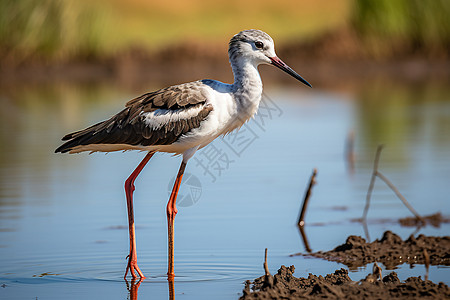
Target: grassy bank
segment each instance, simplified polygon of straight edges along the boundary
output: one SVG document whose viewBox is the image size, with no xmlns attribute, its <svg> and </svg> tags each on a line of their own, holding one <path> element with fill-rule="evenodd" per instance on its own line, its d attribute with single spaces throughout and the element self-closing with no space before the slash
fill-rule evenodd
<svg viewBox="0 0 450 300">
<path fill-rule="evenodd" d="M 52 63 L 87 59 L 100 61 L 137 47 L 145 52 L 159 52 L 168 47 L 184 50 L 187 45 L 200 45 L 204 52 L 224 45 L 231 35 L 245 28 L 258 28 L 268 31 L 280 44 L 299 43 L 318 39 L 326 33 L 328 38 L 343 39 L 338 33 L 343 27 L 357 33 L 358 41 L 355 45 L 370 57 L 388 57 L 415 54 L 431 56 L 449 57 L 450 41 L 450 0 L 332 0 L 281 0 L 276 2 L 269 0 L 222 0 L 206 2 L 202 0 L 147 1 L 143 0 L 39 0 L 2 0 L 0 4 L 0 63 L 13 65 L 32 61 Z M 327 49 L 331 56 L 334 49 Z"/>
<path fill-rule="evenodd" d="M 87 6 L 80 1 L 74 0 L 42 0 L 38 1 L 28 0 L 17 1 L 13 0 L 2 0 L 0 4 L 0 52 L 2 59 L 17 61 L 29 59 L 46 60 L 64 60 L 79 56 L 85 57 L 90 56 L 101 56 L 107 49 L 107 40 L 105 36 L 105 26 L 108 21 L 108 15 L 99 4 Z"/>
<path fill-rule="evenodd" d="M 223 0 L 206 2 L 202 0 L 145 1 L 141 0 L 100 0 L 96 1 L 82 0 L 2 0 L 0 4 L 0 50 L 2 58 L 17 60 L 31 58 L 55 60 L 68 60 L 78 57 L 91 57 L 100 58 L 111 55 L 123 50 L 136 47 L 151 50 L 158 50 L 167 46 L 186 42 L 209 43 L 214 45 L 226 43 L 232 35 L 245 28 L 260 28 L 268 31 L 279 39 L 299 38 L 317 35 L 334 27 L 342 25 L 347 20 L 349 12 L 349 0 L 326 1 L 286 0 L 275 2 L 268 0 L 251 0 L 247 1 Z"/>
</svg>

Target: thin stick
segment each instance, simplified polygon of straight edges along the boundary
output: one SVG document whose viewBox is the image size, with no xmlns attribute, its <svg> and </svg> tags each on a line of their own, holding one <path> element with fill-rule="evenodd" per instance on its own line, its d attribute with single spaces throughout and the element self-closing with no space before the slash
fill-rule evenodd
<svg viewBox="0 0 450 300">
<path fill-rule="evenodd" d="M 267 254 L 268 250 L 269 249 L 265 248 L 265 255 L 264 262 L 263 266 L 265 271 L 265 275 L 267 276 L 271 275 L 268 268 L 267 259 Z"/>
<path fill-rule="evenodd" d="M 403 203 L 414 215 L 414 216 L 424 224 L 425 224 L 425 220 L 419 215 L 398 190 L 389 180 L 388 178 L 378 171 L 378 167 L 379 159 L 384 145 L 379 145 L 376 154 L 374 162 L 374 166 L 373 171 L 366 198 L 366 203 L 362 219 L 363 221 L 366 220 L 370 204 L 370 201 L 376 177 L 378 177 L 385 182 Z"/>
<path fill-rule="evenodd" d="M 419 220 L 424 224 L 425 224 L 425 220 L 420 216 L 408 202 L 404 197 L 398 190 L 388 179 L 388 178 L 378 171 L 376 175 L 388 185 L 394 192 L 397 196 L 403 203 L 415 216 L 418 220 Z"/>
<path fill-rule="evenodd" d="M 382 271 L 381 267 L 378 266 L 377 262 L 375 262 L 373 266 L 373 274 L 377 276 L 377 279 L 378 277 L 381 281 L 383 279 L 382 276 Z"/>
<path fill-rule="evenodd" d="M 307 206 L 311 193 L 312 188 L 316 183 L 315 178 L 317 174 L 317 169 L 315 168 L 314 167 L 313 171 L 312 175 L 311 175 L 307 191 L 306 191 L 303 202 L 301 212 L 298 219 L 298 226 L 303 226 L 305 225 L 304 218 L 306 211 Z"/>
<path fill-rule="evenodd" d="M 265 248 L 265 255 L 263 267 L 264 267 L 265 273 L 263 285 L 261 288 L 263 290 L 266 288 L 272 288 L 274 284 L 274 277 L 270 274 L 267 262 L 267 248 Z"/>
<path fill-rule="evenodd" d="M 366 221 L 367 214 L 370 206 L 370 202 L 373 189 L 378 169 L 379 160 L 381 152 L 384 146 L 380 144 L 377 148 L 376 155 L 375 155 L 373 171 L 369 186 L 368 191 L 366 198 L 366 203 L 363 214 L 362 219 Z"/>
</svg>

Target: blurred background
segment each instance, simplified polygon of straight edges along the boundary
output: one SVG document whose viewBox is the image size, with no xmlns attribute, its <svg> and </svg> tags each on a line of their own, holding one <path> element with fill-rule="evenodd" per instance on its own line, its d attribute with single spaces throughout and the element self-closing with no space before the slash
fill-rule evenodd
<svg viewBox="0 0 450 300">
<path fill-rule="evenodd" d="M 274 38 L 278 55 L 314 86 L 310 90 L 275 68 L 264 66 L 260 68 L 265 88 L 265 105 L 257 118 L 246 125 L 245 132 L 252 134 L 252 143 L 237 155 L 222 139 L 211 144 L 229 157 L 229 164 L 219 172 L 211 166 L 208 173 L 193 160 L 186 171 L 200 181 L 201 196 L 195 204 L 180 208 L 175 229 L 176 296 L 186 299 L 199 299 L 206 296 L 222 299 L 237 298 L 245 281 L 261 275 L 264 248 L 269 248 L 269 267 L 273 274 L 281 264 L 296 264 L 296 276 L 330 273 L 343 265 L 289 254 L 305 252 L 295 224 L 302 196 L 313 168 L 318 168 L 318 179 L 306 216 L 306 233 L 313 251 L 332 249 L 353 233 L 374 240 L 390 229 L 405 239 L 411 234 L 448 235 L 450 156 L 450 0 L 315 0 L 182 1 L 110 0 L 1 0 L 0 7 L 0 283 L 0 298 L 11 299 L 35 298 L 60 299 L 98 298 L 127 299 L 128 291 L 122 279 L 128 245 L 126 212 L 123 182 L 143 157 L 142 153 L 59 155 L 53 153 L 63 135 L 107 118 L 121 109 L 126 101 L 148 91 L 183 82 L 209 78 L 233 82 L 227 54 L 228 40 L 240 30 L 254 28 L 264 30 Z M 140 267 L 149 278 L 140 286 L 140 294 L 162 298 L 168 295 L 165 277 L 167 242 L 164 210 L 170 183 L 179 166 L 179 159 L 160 154 L 155 157 L 138 179 L 135 199 L 138 248 Z M 362 215 L 376 147 L 385 144 L 379 167 L 421 215 L 441 212 L 444 222 L 437 226 L 411 228 L 399 226 L 398 218 L 411 215 L 387 186 L 376 182 L 368 222 L 369 238 L 356 218 Z M 449 267 L 433 266 L 430 272 L 430 280 L 449 282 Z M 400 278 L 423 275 L 423 266 L 405 265 L 397 268 Z M 351 271 L 350 278 L 357 280 L 372 270 L 370 266 Z M 352 161 L 346 160 L 350 144 Z"/>
<path fill-rule="evenodd" d="M 196 68 L 189 68 L 189 77 L 195 75 L 204 76 L 205 68 L 224 73 L 223 77 L 229 78 L 227 62 L 226 45 L 231 36 L 244 29 L 255 28 L 266 31 L 275 38 L 279 54 L 283 54 L 314 76 L 324 77 L 333 68 L 329 61 L 335 62 L 339 68 L 346 62 L 368 63 L 372 69 L 377 69 L 379 62 L 390 63 L 393 72 L 411 73 L 411 67 L 415 73 L 430 72 L 429 62 L 443 73 L 448 73 L 450 34 L 449 16 L 450 4 L 444 0 L 426 1 L 412 0 L 376 1 L 370 0 L 302 1 L 214 1 L 206 3 L 199 0 L 186 1 L 104 0 L 95 1 L 75 0 L 12 1 L 6 0 L 0 4 L 0 50 L 2 71 L 2 81 L 17 77 L 40 75 L 44 68 L 46 77 L 98 78 L 100 74 L 124 79 L 133 76 L 132 81 L 140 80 L 143 72 L 155 79 L 162 77 L 171 82 L 188 78 L 180 72 L 173 71 L 162 74 L 170 66 L 177 68 L 182 64 L 194 64 Z M 353 66 L 351 71 L 341 67 L 335 72 L 358 73 Z M 414 66 L 397 65 L 405 60 L 416 61 Z M 318 63 L 326 72 L 318 70 Z"/>
</svg>

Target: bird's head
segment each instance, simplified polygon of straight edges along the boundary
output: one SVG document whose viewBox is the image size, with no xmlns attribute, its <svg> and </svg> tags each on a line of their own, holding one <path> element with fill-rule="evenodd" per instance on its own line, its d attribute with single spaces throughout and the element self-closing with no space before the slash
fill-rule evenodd
<svg viewBox="0 0 450 300">
<path fill-rule="evenodd" d="M 242 31 L 232 37 L 229 43 L 229 49 L 228 51 L 231 64 L 238 64 L 244 61 L 248 61 L 255 65 L 264 64 L 274 65 L 308 86 L 311 87 L 309 83 L 298 74 L 281 60 L 277 56 L 275 52 L 274 40 L 266 33 L 260 30 L 251 29 Z"/>
</svg>

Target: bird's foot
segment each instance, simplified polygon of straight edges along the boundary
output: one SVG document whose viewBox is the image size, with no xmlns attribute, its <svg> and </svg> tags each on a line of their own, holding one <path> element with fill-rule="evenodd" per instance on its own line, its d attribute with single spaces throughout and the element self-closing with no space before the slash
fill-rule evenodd
<svg viewBox="0 0 450 300">
<path fill-rule="evenodd" d="M 139 276 L 141 279 L 145 279 L 146 278 L 142 272 L 141 271 L 137 264 L 137 260 L 135 258 L 133 259 L 131 255 L 128 255 L 127 257 L 128 259 L 128 263 L 124 277 L 125 281 L 129 270 L 133 280 L 135 279 Z M 135 270 L 138 274 L 138 276 L 136 276 Z"/>
</svg>

